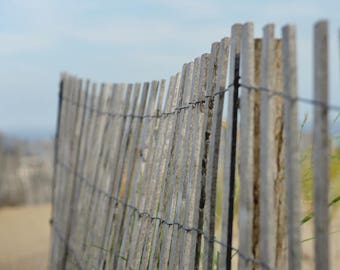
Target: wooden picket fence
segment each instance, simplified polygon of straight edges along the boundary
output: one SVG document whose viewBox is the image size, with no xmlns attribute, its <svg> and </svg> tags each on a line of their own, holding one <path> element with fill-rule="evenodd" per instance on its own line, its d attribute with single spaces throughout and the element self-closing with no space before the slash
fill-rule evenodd
<svg viewBox="0 0 340 270">
<path fill-rule="evenodd" d="M 296 34 L 294 25 L 283 26 L 280 39 L 274 37 L 274 24 L 264 26 L 262 38 L 254 38 L 253 23 L 235 24 L 231 31 L 231 37 L 212 44 L 211 51 L 182 66 L 182 71 L 165 80 L 131 84 L 101 84 L 99 91 L 97 84 L 82 80 L 68 74 L 62 74 L 60 85 L 60 102 L 55 154 L 55 167 L 53 192 L 52 235 L 50 269 L 229 269 L 237 263 L 239 269 L 301 269 L 300 202 L 301 201 L 297 112 L 299 103 L 311 103 L 314 110 L 313 144 L 314 172 L 315 269 L 329 269 L 328 230 L 328 111 L 340 109 L 328 104 L 327 68 L 328 64 L 328 23 L 323 21 L 316 23 L 314 30 L 314 100 L 308 100 L 297 96 Z M 221 204 L 217 207 L 217 194 L 222 194 Z M 232 232 L 238 222 L 238 237 Z"/>
</svg>

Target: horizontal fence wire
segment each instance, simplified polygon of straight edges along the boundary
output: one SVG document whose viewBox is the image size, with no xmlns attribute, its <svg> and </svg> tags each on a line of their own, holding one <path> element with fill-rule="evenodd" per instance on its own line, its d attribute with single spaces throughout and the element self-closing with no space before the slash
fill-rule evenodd
<svg viewBox="0 0 340 270">
<path fill-rule="evenodd" d="M 81 270 L 83 269 L 81 266 L 80 261 L 76 254 L 76 252 L 73 248 L 68 241 L 66 241 L 62 234 L 55 224 L 54 225 L 53 220 L 51 220 L 51 226 L 56 235 L 59 240 L 65 244 L 68 250 L 69 251 L 71 252 L 73 256 L 74 262 L 72 260 L 71 263 L 79 269 Z"/>
<path fill-rule="evenodd" d="M 189 227 L 183 224 L 166 220 L 161 217 L 151 215 L 149 212 L 142 211 L 136 207 L 107 192 L 104 190 L 99 188 L 95 185 L 90 182 L 87 178 L 74 171 L 66 164 L 58 160 L 57 160 L 56 164 L 62 167 L 66 171 L 72 174 L 77 178 L 84 183 L 89 187 L 95 192 L 99 193 L 105 196 L 109 199 L 114 200 L 118 204 L 122 205 L 122 206 L 130 209 L 136 213 L 140 218 L 144 217 L 149 219 L 153 221 L 157 220 L 162 224 L 169 226 L 177 226 L 178 230 L 183 230 L 188 233 L 191 232 L 195 232 L 200 235 L 208 242 L 212 244 L 216 244 L 226 249 L 229 248 L 228 244 L 224 243 L 220 241 L 215 238 L 211 238 L 206 235 L 202 229 L 194 227 Z M 234 247 L 230 247 L 238 256 L 238 257 L 242 259 L 248 263 L 252 263 L 257 265 L 266 270 L 276 270 L 274 268 L 265 263 L 265 262 L 255 258 L 249 257 L 245 255 L 238 249 Z"/>
<path fill-rule="evenodd" d="M 151 115 L 142 115 L 130 114 L 112 113 L 95 109 L 85 104 L 80 104 L 68 98 L 63 97 L 62 100 L 68 102 L 73 105 L 78 107 L 82 107 L 88 110 L 88 111 L 97 113 L 101 115 L 106 115 L 111 117 L 136 118 L 140 119 L 151 118 L 160 118 L 164 116 L 167 116 L 172 115 L 182 110 L 185 110 L 190 108 L 190 107 L 194 108 L 195 106 L 200 104 L 204 104 L 206 101 L 205 99 L 199 100 L 195 100 L 188 102 L 188 105 L 177 107 L 172 111 L 171 112 L 167 112 L 159 113 Z M 211 95 L 206 95 L 205 98 L 213 98 L 216 96 L 221 95 L 229 91 L 232 86 L 233 88 L 234 84 L 235 83 L 232 83 L 226 88 L 215 93 Z"/>
<path fill-rule="evenodd" d="M 278 96 L 283 98 L 294 102 L 295 101 L 301 102 L 303 103 L 321 107 L 330 111 L 333 111 L 340 112 L 340 106 L 328 104 L 320 101 L 301 97 L 297 96 L 298 97 L 293 97 L 284 93 L 284 92 L 277 90 L 270 89 L 263 87 L 248 85 L 240 83 L 240 86 L 249 90 L 254 90 L 264 92 L 266 92 L 275 96 Z"/>
<path fill-rule="evenodd" d="M 204 99 L 200 100 L 196 100 L 188 102 L 188 105 L 177 107 L 171 112 L 166 112 L 146 115 L 126 114 L 116 113 L 112 113 L 95 109 L 85 104 L 80 104 L 68 98 L 63 97 L 62 100 L 68 102 L 73 105 L 78 107 L 82 107 L 88 110 L 88 111 L 97 113 L 100 115 L 106 115 L 112 117 L 135 118 L 139 119 L 152 118 L 160 118 L 172 115 L 182 110 L 186 110 L 199 104 L 203 104 L 207 101 Z M 330 111 L 340 112 L 340 106 L 336 105 L 329 104 L 316 100 L 306 98 L 297 96 L 296 98 L 286 94 L 282 91 L 271 89 L 259 86 L 243 84 L 244 83 L 238 83 L 239 86 L 249 90 L 253 90 L 268 93 L 274 96 L 278 96 L 293 102 L 296 101 L 315 106 L 318 106 Z M 232 83 L 226 88 L 211 95 L 206 95 L 205 98 L 211 98 L 225 93 L 229 91 L 236 83 Z"/>
</svg>

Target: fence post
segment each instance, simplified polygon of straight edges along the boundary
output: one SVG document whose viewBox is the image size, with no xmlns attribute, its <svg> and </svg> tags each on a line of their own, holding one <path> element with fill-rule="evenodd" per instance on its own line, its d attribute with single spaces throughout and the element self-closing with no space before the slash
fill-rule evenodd
<svg viewBox="0 0 340 270">
<path fill-rule="evenodd" d="M 315 253 L 315 269 L 329 269 L 329 241 L 328 237 L 329 231 L 328 192 L 329 171 L 328 118 L 328 111 L 326 106 L 321 104 L 327 104 L 328 100 L 328 23 L 325 21 L 320 21 L 314 25 L 314 100 L 320 103 L 314 106 L 313 146 L 314 190 L 314 207 Z"/>
</svg>

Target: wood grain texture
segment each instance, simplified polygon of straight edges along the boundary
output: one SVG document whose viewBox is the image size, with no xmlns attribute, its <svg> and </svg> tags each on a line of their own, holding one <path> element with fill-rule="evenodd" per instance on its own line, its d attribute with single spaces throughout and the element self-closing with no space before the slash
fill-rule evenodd
<svg viewBox="0 0 340 270">
<path fill-rule="evenodd" d="M 267 264 L 271 266 L 275 266 L 276 233 L 275 219 L 274 202 L 274 183 L 275 167 L 273 167 L 273 162 L 275 161 L 274 148 L 274 144 L 275 144 L 273 131 L 274 127 L 274 117 L 273 113 L 275 109 L 274 100 L 271 98 L 270 93 L 263 91 L 261 94 L 261 117 L 260 122 L 261 128 L 260 141 L 261 145 L 260 154 L 261 165 L 260 200 L 260 258 Z M 274 89 L 274 25 L 268 25 L 263 28 L 263 41 L 261 67 L 262 74 L 261 79 L 261 86 L 268 89 Z"/>
<path fill-rule="evenodd" d="M 285 126 L 285 150 L 286 155 L 285 160 L 286 198 L 287 220 L 288 252 L 288 270 L 298 269 L 297 270 L 301 269 L 301 247 L 300 238 L 301 202 L 300 172 L 299 165 L 299 152 L 298 141 L 299 137 L 298 124 L 298 105 L 296 100 L 293 99 L 297 96 L 297 69 L 296 46 L 296 33 L 295 26 L 291 25 L 286 25 L 282 30 L 282 58 L 284 81 L 284 93 L 288 96 L 292 97 L 292 99 L 285 99 L 285 114 L 284 118 Z"/>
<path fill-rule="evenodd" d="M 255 90 L 245 88 L 241 88 L 240 107 L 240 125 L 239 129 L 241 142 L 239 146 L 240 156 L 240 184 L 239 207 L 238 211 L 239 217 L 238 223 L 239 225 L 239 250 L 247 257 L 254 257 L 253 252 L 253 220 L 254 214 L 253 207 L 254 171 L 254 151 L 254 100 Z M 241 83 L 247 85 L 255 85 L 255 64 L 253 23 L 248 23 L 243 26 L 242 33 L 240 62 L 241 74 L 240 73 Z M 238 269 L 248 270 L 253 269 L 252 263 L 241 259 L 238 260 Z"/>
<path fill-rule="evenodd" d="M 230 56 L 229 65 L 228 84 L 231 85 L 228 92 L 227 123 L 229 123 L 226 132 L 225 152 L 224 171 L 223 189 L 222 216 L 222 221 L 221 240 L 223 243 L 227 243 L 232 240 L 228 236 L 228 231 L 232 225 L 233 221 L 230 219 L 230 215 L 229 211 L 230 203 L 233 199 L 230 195 L 234 192 L 230 190 L 232 179 L 236 176 L 231 174 L 233 170 L 232 165 L 232 159 L 236 160 L 235 157 L 232 157 L 233 149 L 234 145 L 232 144 L 233 128 L 235 128 L 233 122 L 236 103 L 235 100 L 236 91 L 234 83 L 235 81 L 235 70 L 239 68 L 240 47 L 242 26 L 241 24 L 235 24 L 232 28 L 231 34 L 230 47 Z M 219 269 L 226 269 L 227 265 L 227 249 L 222 248 L 219 255 Z"/>
<path fill-rule="evenodd" d="M 329 136 L 328 129 L 328 111 L 326 107 L 322 106 L 314 106 L 313 142 L 313 169 L 314 175 L 313 179 L 314 193 L 314 209 L 315 215 L 314 219 L 315 251 L 315 269 L 329 269 L 329 214 L 328 210 L 329 176 L 329 149 L 328 140 Z M 328 23 L 325 21 L 320 21 L 314 25 L 314 99 L 324 104 L 328 103 Z"/>
</svg>

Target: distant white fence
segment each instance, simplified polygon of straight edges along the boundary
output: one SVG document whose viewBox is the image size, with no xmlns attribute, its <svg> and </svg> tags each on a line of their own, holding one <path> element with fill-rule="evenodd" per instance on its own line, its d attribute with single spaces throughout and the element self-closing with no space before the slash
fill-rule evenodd
<svg viewBox="0 0 340 270">
<path fill-rule="evenodd" d="M 314 30 L 314 99 L 310 100 L 297 96 L 296 38 L 295 27 L 290 25 L 283 28 L 279 39 L 274 37 L 274 25 L 264 26 L 262 38 L 254 38 L 253 23 L 233 25 L 230 37 L 212 44 L 211 52 L 183 65 L 182 71 L 171 77 L 167 85 L 165 80 L 132 84 L 102 84 L 98 92 L 97 84 L 83 81 L 64 73 L 61 80 L 59 119 L 56 147 L 53 201 L 53 218 L 50 269 L 231 269 L 232 260 L 238 260 L 238 269 L 301 269 L 300 202 L 301 198 L 298 141 L 297 110 L 300 103 L 310 103 L 314 109 L 313 143 L 314 179 L 315 269 L 329 269 L 328 194 L 328 167 L 329 157 L 328 110 L 340 111 L 340 107 L 328 105 L 328 24 L 323 21 L 316 24 Z M 234 217 L 238 217 L 238 237 L 233 232 Z M 234 207 L 235 196 L 238 198 L 238 208 Z M 238 186 L 239 194 L 235 194 L 235 182 Z M 226 126 L 222 119 L 226 111 Z M 232 243 L 238 238 L 238 246 Z"/>
</svg>

